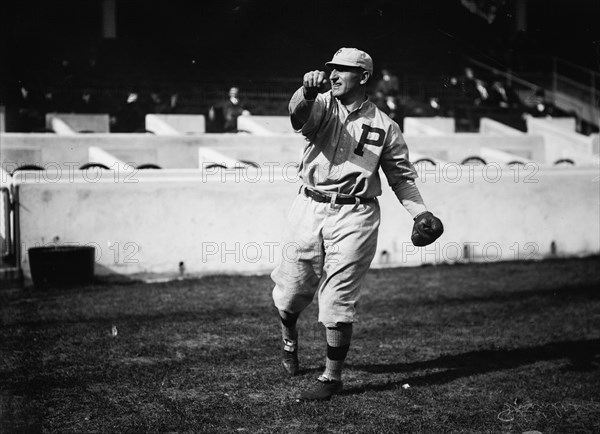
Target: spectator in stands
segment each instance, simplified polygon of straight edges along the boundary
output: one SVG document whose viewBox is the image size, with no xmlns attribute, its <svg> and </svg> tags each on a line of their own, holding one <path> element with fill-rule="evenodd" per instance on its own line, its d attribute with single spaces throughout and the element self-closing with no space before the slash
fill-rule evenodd
<svg viewBox="0 0 600 434">
<path fill-rule="evenodd" d="M 488 96 L 487 103 L 492 106 L 496 106 L 501 108 L 508 109 L 509 107 L 509 101 L 507 92 L 505 87 L 501 80 L 497 78 L 495 78 L 488 90 Z"/>
<path fill-rule="evenodd" d="M 41 109 L 44 103 L 39 91 L 24 80 L 19 80 L 16 87 L 13 91 L 10 106 L 14 107 L 15 114 L 14 119 L 13 130 L 21 132 L 36 132 L 45 130 L 45 116 Z"/>
<path fill-rule="evenodd" d="M 488 104 L 492 106 L 499 107 L 504 109 L 521 110 L 523 109 L 523 103 L 512 87 L 508 84 L 504 82 L 501 78 L 496 76 L 493 80 L 492 84 L 489 88 L 488 93 Z"/>
<path fill-rule="evenodd" d="M 115 116 L 112 117 L 111 122 L 111 131 L 116 132 L 145 132 L 145 113 L 139 102 L 139 96 L 137 92 L 130 92 L 127 97 L 125 102 L 118 110 Z"/>
<path fill-rule="evenodd" d="M 428 116 L 440 116 L 444 115 L 443 107 L 442 107 L 440 103 L 440 99 L 437 97 L 431 96 L 433 97 L 429 97 L 428 102 Z"/>
<path fill-rule="evenodd" d="M 151 92 L 150 95 L 151 102 L 150 103 L 148 113 L 154 113 L 163 114 L 171 112 L 170 102 L 166 96 L 161 94 L 157 92 Z"/>
<path fill-rule="evenodd" d="M 458 80 L 459 86 L 463 94 L 471 104 L 478 106 L 488 99 L 488 93 L 483 80 L 476 78 L 473 69 L 465 66 L 463 75 Z"/>
<path fill-rule="evenodd" d="M 453 116 L 456 121 L 456 127 L 457 131 L 476 131 L 478 127 L 477 125 L 477 116 L 475 113 L 480 105 L 488 98 L 488 93 L 484 82 L 476 77 L 472 68 L 468 67 L 464 67 L 461 73 L 454 76 L 443 78 L 443 82 L 444 92 L 440 104 L 444 109 L 445 116 Z"/>
<path fill-rule="evenodd" d="M 382 71 L 382 76 L 376 84 L 374 91 L 374 96 L 373 100 L 377 107 L 402 126 L 403 114 L 403 107 L 401 107 L 399 100 L 399 94 L 400 94 L 398 77 L 393 74 L 390 69 L 384 68 Z"/>
<path fill-rule="evenodd" d="M 398 77 L 393 74 L 390 69 L 382 69 L 382 76 L 377 83 L 375 89 L 376 94 L 379 90 L 385 97 L 391 96 L 396 97 L 399 95 L 399 82 Z"/>
<path fill-rule="evenodd" d="M 443 116 L 454 117 L 456 113 L 458 106 L 467 102 L 459 85 L 458 79 L 456 75 L 443 74 L 441 78 L 441 86 L 439 90 L 439 94 L 434 96 L 437 100 L 437 103 L 443 108 Z"/>
<path fill-rule="evenodd" d="M 49 113 L 58 112 L 59 108 L 56 99 L 52 90 L 45 90 L 41 107 L 41 111 L 44 113 Z"/>
<path fill-rule="evenodd" d="M 554 106 L 548 99 L 545 92 L 543 88 L 538 88 L 528 102 L 530 103 L 530 114 L 535 117 L 545 117 L 552 116 L 554 110 Z"/>
<path fill-rule="evenodd" d="M 239 98 L 239 87 L 231 87 L 229 90 L 227 99 L 219 103 L 214 105 L 209 109 L 208 118 L 211 125 L 211 130 L 215 132 L 222 132 L 233 133 L 238 132 L 237 119 L 240 115 L 250 115 L 246 102 Z"/>
<path fill-rule="evenodd" d="M 376 90 L 373 96 L 372 95 L 372 100 L 378 108 L 389 116 L 391 117 L 390 114 L 392 110 L 392 108 L 395 108 L 394 104 L 390 107 L 387 102 L 387 98 L 381 90 Z"/>
<path fill-rule="evenodd" d="M 86 88 L 84 89 L 79 98 L 75 103 L 73 110 L 76 113 L 100 113 L 101 109 L 99 101 L 97 97 L 93 94 L 91 90 Z"/>
<path fill-rule="evenodd" d="M 169 112 L 172 113 L 178 113 L 179 111 L 179 95 L 178 93 L 174 93 L 170 95 L 169 102 Z"/>
</svg>

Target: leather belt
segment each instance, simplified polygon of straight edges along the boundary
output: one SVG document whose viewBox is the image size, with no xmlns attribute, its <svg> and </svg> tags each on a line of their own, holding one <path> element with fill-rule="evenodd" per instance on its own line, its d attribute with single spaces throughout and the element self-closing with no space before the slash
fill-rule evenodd
<svg viewBox="0 0 600 434">
<path fill-rule="evenodd" d="M 350 197 L 341 197 L 336 194 L 328 194 L 313 190 L 306 187 L 302 187 L 302 190 L 306 196 L 312 199 L 317 202 L 324 203 L 333 203 L 343 205 L 359 204 L 374 203 L 376 198 L 361 198 L 356 196 Z"/>
</svg>

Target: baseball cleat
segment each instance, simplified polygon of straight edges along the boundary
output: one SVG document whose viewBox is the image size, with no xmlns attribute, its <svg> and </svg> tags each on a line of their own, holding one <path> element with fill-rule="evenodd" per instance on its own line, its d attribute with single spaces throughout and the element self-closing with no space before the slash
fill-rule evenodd
<svg viewBox="0 0 600 434">
<path fill-rule="evenodd" d="M 319 377 L 314 385 L 308 389 L 299 393 L 296 398 L 296 402 L 305 401 L 323 401 L 328 400 L 335 394 L 340 393 L 343 387 L 343 381 L 331 380 L 323 375 Z"/>
<path fill-rule="evenodd" d="M 298 352 L 297 347 L 297 343 L 286 339 L 284 341 L 284 347 L 282 351 L 282 366 L 284 370 L 289 376 L 293 376 L 297 375 L 299 369 Z"/>
</svg>

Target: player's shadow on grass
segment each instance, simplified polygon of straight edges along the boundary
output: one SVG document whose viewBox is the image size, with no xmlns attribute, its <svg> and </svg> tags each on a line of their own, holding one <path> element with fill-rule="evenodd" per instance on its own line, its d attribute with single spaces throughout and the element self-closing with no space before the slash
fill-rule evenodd
<svg viewBox="0 0 600 434">
<path fill-rule="evenodd" d="M 403 378 L 402 380 L 380 384 L 367 384 L 363 386 L 345 389 L 343 394 L 353 394 L 368 391 L 382 391 L 396 389 L 402 384 L 407 383 L 412 386 L 425 386 L 448 383 L 459 378 L 491 372 L 505 370 L 542 361 L 569 359 L 571 364 L 563 369 L 570 370 L 591 370 L 599 368 L 596 358 L 600 355 L 600 339 L 558 342 L 531 347 L 506 350 L 487 350 L 468 352 L 463 354 L 442 356 L 432 360 L 407 363 L 352 365 L 347 367 L 376 374 L 395 373 L 409 373 L 417 371 L 433 371 Z"/>
</svg>

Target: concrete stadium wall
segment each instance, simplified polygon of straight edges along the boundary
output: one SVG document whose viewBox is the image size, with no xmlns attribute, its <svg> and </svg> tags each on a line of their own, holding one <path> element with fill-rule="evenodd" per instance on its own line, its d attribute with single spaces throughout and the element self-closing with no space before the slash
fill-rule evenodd
<svg viewBox="0 0 600 434">
<path fill-rule="evenodd" d="M 451 135 L 439 136 L 418 136 L 404 135 L 410 149 L 425 155 L 433 156 L 445 161 L 459 162 L 468 157 L 481 155 L 481 148 L 487 148 L 495 149 L 520 156 L 529 160 L 544 163 L 546 159 L 545 154 L 544 141 L 542 137 L 525 135 L 517 137 L 489 136 L 473 133 L 456 133 Z"/>
<path fill-rule="evenodd" d="M 538 118 L 543 120 L 544 123 L 573 132 L 577 131 L 576 130 L 576 119 L 572 117 L 550 117 L 546 118 Z"/>
<path fill-rule="evenodd" d="M 23 174 L 15 179 L 19 191 L 22 264 L 26 276 L 30 275 L 26 251 L 30 247 L 56 242 L 94 245 L 97 249 L 97 274 L 109 273 L 178 276 L 181 262 L 186 273 L 259 273 L 271 270 L 280 257 L 282 232 L 289 207 L 298 190 L 299 182 L 292 172 L 248 170 L 203 173 L 198 170 L 171 170 L 123 173 L 102 171 L 97 179 L 77 173 L 71 180 L 59 173 Z M 373 266 L 418 265 L 424 263 L 443 263 L 524 259 L 537 259 L 552 254 L 552 242 L 558 255 L 584 255 L 600 253 L 600 193 L 597 170 L 587 169 L 521 167 L 505 168 L 498 166 L 478 167 L 450 164 L 426 169 L 417 183 L 430 209 L 444 221 L 446 232 L 440 240 L 427 248 L 417 249 L 410 242 L 412 220 L 386 185 L 381 199 L 382 215 L 378 252 Z"/>
<path fill-rule="evenodd" d="M 277 134 L 294 133 L 289 116 L 260 116 L 252 115 L 250 116 L 242 116 L 238 117 L 238 129 L 247 131 L 253 134 L 260 134 L 264 135 Z"/>
<path fill-rule="evenodd" d="M 199 168 L 198 148 L 203 147 L 210 147 L 233 158 L 261 163 L 284 162 L 297 162 L 304 142 L 303 138 L 297 134 L 277 135 L 265 137 L 255 137 L 239 134 L 206 134 L 199 136 L 179 136 L 171 137 L 148 134 L 84 134 L 73 136 L 59 136 L 52 134 L 20 134 L 6 133 L 1 136 L 2 148 L 0 163 L 7 170 L 24 164 L 61 165 L 65 162 L 73 163 L 77 167 L 88 162 L 88 147 L 100 148 L 112 154 L 117 158 L 135 166 L 147 163 L 157 164 L 163 168 Z"/>
<path fill-rule="evenodd" d="M 600 107 L 598 107 L 597 102 L 595 104 L 587 103 L 582 103 L 582 99 L 557 90 L 552 95 L 554 103 L 557 107 L 566 112 L 575 113 L 580 118 L 592 123 L 597 123 L 600 116 Z"/>
<path fill-rule="evenodd" d="M 438 117 L 405 117 L 403 123 L 403 133 L 409 135 L 445 135 L 455 133 L 455 122 L 454 118 Z"/>
<path fill-rule="evenodd" d="M 206 123 L 204 115 L 184 114 L 147 114 L 145 118 L 146 130 L 159 134 L 159 132 L 155 130 L 155 126 L 151 119 L 155 119 L 163 122 L 170 127 L 176 132 L 180 134 L 202 134 L 206 132 Z"/>
<path fill-rule="evenodd" d="M 100 133 L 107 133 L 110 131 L 109 116 L 108 114 L 85 114 L 63 113 L 46 113 L 46 128 L 52 129 L 52 118 L 58 118 L 75 132 L 83 132 L 81 131 Z"/>
<path fill-rule="evenodd" d="M 491 262 L 501 260 L 537 259 L 551 255 L 553 241 L 558 255 L 586 255 L 600 252 L 600 186 L 597 169 L 539 168 L 535 165 L 506 167 L 494 166 L 482 167 L 446 165 L 435 169 L 430 168 L 418 179 L 417 184 L 429 208 L 444 221 L 445 235 L 432 245 L 421 249 L 414 248 L 408 241 L 410 222 L 404 214 L 389 189 L 384 189 L 382 201 L 382 223 L 379 246 L 379 256 L 386 249 L 391 264 L 409 264 L 451 262 L 464 260 L 458 250 L 468 245 L 467 260 Z M 581 224 L 572 225 L 581 216 Z"/>
<path fill-rule="evenodd" d="M 575 132 L 576 123 L 574 118 L 538 118 L 528 117 L 527 122 L 528 133 L 523 133 L 491 119 L 482 118 L 480 128 L 481 134 L 493 136 L 521 136 L 525 135 L 540 136 L 544 139 L 545 149 L 545 160 L 540 160 L 547 164 L 552 165 L 558 160 L 567 158 L 573 160 L 577 166 L 590 166 L 597 165 L 598 157 L 598 135 L 585 136 Z"/>
<path fill-rule="evenodd" d="M 60 136 L 52 134 L 35 134 L 3 133 L 0 138 L 2 145 L 0 164 L 9 171 L 23 164 L 62 165 L 66 162 L 77 167 L 89 161 L 89 146 L 102 149 L 119 159 L 135 166 L 148 163 L 156 164 L 163 168 L 199 168 L 198 147 L 209 147 L 232 158 L 256 162 L 260 164 L 273 163 L 285 164 L 298 162 L 305 142 L 302 136 L 297 134 L 281 134 L 266 136 L 255 136 L 243 134 L 206 134 L 195 136 L 158 136 L 151 134 L 80 134 L 73 136 Z M 533 161 L 546 163 L 544 140 L 541 136 L 524 135 L 519 137 L 488 136 L 471 133 L 458 133 L 444 136 L 417 136 L 405 135 L 409 148 L 416 153 L 444 161 L 459 162 L 468 157 L 481 154 L 481 148 L 489 148 L 514 154 Z"/>
<path fill-rule="evenodd" d="M 25 276 L 30 275 L 26 251 L 29 247 L 48 244 L 56 240 L 60 244 L 70 243 L 95 245 L 97 252 L 97 273 L 102 274 L 111 273 L 126 274 L 145 273 L 166 275 L 179 273 L 180 262 L 189 273 L 240 272 L 266 271 L 273 266 L 285 216 L 298 187 L 292 177 L 287 182 L 279 177 L 277 182 L 264 175 L 259 181 L 255 172 L 244 172 L 244 179 L 235 180 L 242 172 L 233 170 L 227 175 L 229 182 L 222 182 L 221 173 L 216 171 L 211 175 L 204 175 L 199 171 L 164 170 L 157 173 L 132 172 L 128 174 L 103 171 L 96 182 L 76 175 L 72 182 L 63 178 L 53 183 L 45 181 L 56 175 L 48 173 L 37 180 L 30 174 L 19 186 L 21 245 Z"/>
<path fill-rule="evenodd" d="M 490 135 L 513 136 L 522 136 L 526 134 L 516 129 L 499 122 L 492 119 L 483 117 L 480 121 L 480 133 L 484 135 Z"/>
<path fill-rule="evenodd" d="M 527 117 L 527 128 L 529 133 L 544 137 L 546 148 L 546 157 L 548 163 L 553 163 L 560 159 L 568 158 L 573 160 L 578 166 L 589 166 L 594 165 L 593 155 L 598 155 L 598 135 L 586 136 L 566 129 L 547 120 L 537 118 Z"/>
</svg>

